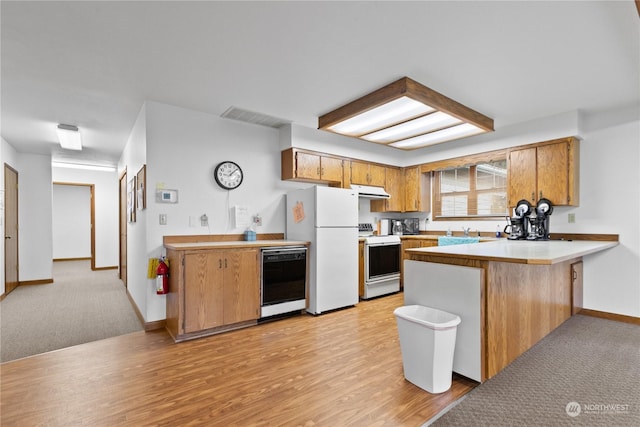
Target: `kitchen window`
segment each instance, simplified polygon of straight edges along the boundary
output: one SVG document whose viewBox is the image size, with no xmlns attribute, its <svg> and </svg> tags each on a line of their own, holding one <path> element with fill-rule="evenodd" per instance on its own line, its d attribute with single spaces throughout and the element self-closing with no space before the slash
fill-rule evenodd
<svg viewBox="0 0 640 427">
<path fill-rule="evenodd" d="M 483 218 L 504 217 L 507 213 L 507 175 L 506 158 L 459 167 L 449 168 L 434 172 L 435 184 L 433 189 L 434 193 L 434 219 L 470 218 Z"/>
</svg>

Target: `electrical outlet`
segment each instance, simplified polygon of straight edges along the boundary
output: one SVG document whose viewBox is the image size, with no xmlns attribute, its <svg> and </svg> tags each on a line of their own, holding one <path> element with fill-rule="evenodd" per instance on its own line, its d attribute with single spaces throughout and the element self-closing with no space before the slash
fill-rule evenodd
<svg viewBox="0 0 640 427">
<path fill-rule="evenodd" d="M 167 225 L 167 214 L 159 214 L 159 224 L 162 225 Z"/>
<path fill-rule="evenodd" d="M 206 214 L 204 214 L 200 217 L 201 225 L 202 227 L 208 226 L 208 218 Z"/>
<path fill-rule="evenodd" d="M 253 219 L 254 224 L 257 226 L 262 226 L 262 219 L 260 215 L 255 215 Z"/>
<path fill-rule="evenodd" d="M 569 213 L 568 216 L 568 223 L 575 223 L 575 213 Z"/>
</svg>

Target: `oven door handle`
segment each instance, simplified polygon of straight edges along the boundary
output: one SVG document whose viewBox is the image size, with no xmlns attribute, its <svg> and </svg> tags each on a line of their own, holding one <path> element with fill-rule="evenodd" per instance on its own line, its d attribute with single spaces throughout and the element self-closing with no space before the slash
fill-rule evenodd
<svg viewBox="0 0 640 427">
<path fill-rule="evenodd" d="M 390 246 L 400 246 L 401 244 L 402 243 L 392 242 L 385 242 L 387 243 L 382 242 L 384 243 L 365 243 L 365 246 L 367 247 L 371 247 Z"/>
</svg>

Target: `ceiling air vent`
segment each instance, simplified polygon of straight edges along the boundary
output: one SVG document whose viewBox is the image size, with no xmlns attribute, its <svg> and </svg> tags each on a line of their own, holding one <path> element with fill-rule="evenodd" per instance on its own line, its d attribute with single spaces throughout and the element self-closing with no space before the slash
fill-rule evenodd
<svg viewBox="0 0 640 427">
<path fill-rule="evenodd" d="M 279 128 L 292 122 L 288 120 L 278 118 L 264 114 L 250 111 L 235 107 L 232 106 L 225 111 L 221 116 L 221 117 L 240 121 L 253 124 L 275 128 Z"/>
</svg>

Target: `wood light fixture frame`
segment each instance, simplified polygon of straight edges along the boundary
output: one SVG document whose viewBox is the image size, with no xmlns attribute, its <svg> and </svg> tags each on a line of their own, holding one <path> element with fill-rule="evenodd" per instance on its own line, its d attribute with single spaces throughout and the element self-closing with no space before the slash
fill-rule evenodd
<svg viewBox="0 0 640 427">
<path fill-rule="evenodd" d="M 413 149 L 487 132 L 494 131 L 494 124 L 492 119 L 439 93 L 407 77 L 405 77 L 319 117 L 317 128 L 402 149 Z M 364 131 L 343 132 L 334 128 L 344 122 L 401 98 L 409 99 L 414 105 L 425 107 L 420 111 L 403 116 L 399 114 L 393 119 L 374 128 L 370 127 Z M 374 134 L 379 135 L 383 132 L 393 131 L 404 125 L 404 129 L 412 127 L 417 128 L 413 132 L 406 130 L 397 137 L 373 138 Z M 418 119 L 425 123 L 430 122 L 427 126 L 416 126 Z M 456 130 L 466 130 L 466 132 L 456 132 Z M 437 115 L 440 120 L 435 120 Z"/>
</svg>

